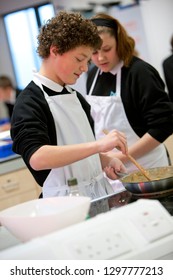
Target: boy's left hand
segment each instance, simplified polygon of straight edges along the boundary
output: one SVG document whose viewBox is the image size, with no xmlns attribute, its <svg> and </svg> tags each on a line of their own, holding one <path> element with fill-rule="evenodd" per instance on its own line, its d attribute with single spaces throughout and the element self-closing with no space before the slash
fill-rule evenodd
<svg viewBox="0 0 173 280">
<path fill-rule="evenodd" d="M 125 166 L 118 158 L 115 158 L 113 159 L 109 162 L 108 167 L 107 165 L 104 169 L 105 174 L 106 172 L 107 177 L 113 180 L 115 180 L 119 178 L 119 176 L 115 173 L 118 172 L 127 173 L 127 170 Z"/>
</svg>

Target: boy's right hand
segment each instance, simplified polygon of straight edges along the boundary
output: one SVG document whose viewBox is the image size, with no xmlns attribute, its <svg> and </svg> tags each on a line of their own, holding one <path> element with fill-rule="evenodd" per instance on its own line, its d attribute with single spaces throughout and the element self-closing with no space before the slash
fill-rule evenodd
<svg viewBox="0 0 173 280">
<path fill-rule="evenodd" d="M 121 132 L 116 130 L 112 130 L 104 137 L 98 140 L 97 140 L 101 146 L 100 147 L 101 150 L 99 151 L 102 153 L 108 152 L 116 148 L 122 152 L 123 154 L 127 155 L 128 153 L 127 140 L 125 134 Z"/>
</svg>

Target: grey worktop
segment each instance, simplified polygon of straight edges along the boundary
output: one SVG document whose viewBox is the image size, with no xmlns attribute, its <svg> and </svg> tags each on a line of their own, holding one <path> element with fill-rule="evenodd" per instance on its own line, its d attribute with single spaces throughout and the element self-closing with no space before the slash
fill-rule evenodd
<svg viewBox="0 0 173 280">
<path fill-rule="evenodd" d="M 26 167 L 26 166 L 22 158 L 18 155 L 15 155 L 11 156 L 3 158 L 0 159 L 0 175 L 2 175 L 8 173 L 13 172 Z"/>
<path fill-rule="evenodd" d="M 14 153 L 9 156 L 1 157 L 0 158 L 0 175 L 7 174 L 5 173 L 13 172 L 20 169 L 25 168 L 26 166 L 22 158 L 17 154 Z M 11 139 L 10 132 L 9 130 L 1 132 L 0 133 L 0 141 L 5 141 Z"/>
</svg>

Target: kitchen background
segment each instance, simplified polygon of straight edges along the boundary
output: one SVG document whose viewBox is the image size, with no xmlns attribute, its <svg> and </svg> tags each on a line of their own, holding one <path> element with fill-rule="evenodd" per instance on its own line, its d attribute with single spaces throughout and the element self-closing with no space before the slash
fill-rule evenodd
<svg viewBox="0 0 173 280">
<path fill-rule="evenodd" d="M 6 75 L 10 76 L 13 82 L 17 87 L 22 89 L 32 78 L 32 70 L 39 67 L 39 60 L 35 52 L 36 44 L 36 37 L 38 30 L 38 25 L 35 31 L 32 20 L 26 15 L 25 21 L 27 21 L 28 27 L 26 31 L 20 20 L 20 12 L 26 9 L 28 12 L 30 8 L 36 7 L 37 8 L 42 5 L 49 4 L 42 14 L 42 19 L 45 20 L 55 13 L 62 9 L 77 11 L 81 11 L 86 17 L 91 17 L 95 12 L 102 11 L 109 13 L 119 19 L 120 21 L 134 38 L 136 42 L 136 48 L 140 57 L 152 64 L 159 72 L 164 80 L 162 65 L 163 60 L 171 53 L 170 39 L 173 33 L 173 19 L 172 15 L 173 7 L 173 0 L 122 0 L 118 1 L 114 0 L 75 0 L 71 1 L 67 0 L 54 0 L 50 1 L 44 0 L 9 0 L 7 1 L 0 1 L 0 71 L 0 75 Z M 19 10 L 19 12 L 13 20 L 14 22 L 13 27 L 11 31 L 13 39 L 15 43 L 12 42 L 8 35 L 5 27 L 4 16 Z M 168 148 L 173 161 L 173 139 L 171 135 L 166 142 Z M 82 93 L 85 93 L 84 85 L 82 78 L 74 87 Z M 29 42 L 31 46 L 25 41 L 25 37 L 28 33 L 30 36 Z M 35 15 L 38 21 L 38 14 Z"/>
<path fill-rule="evenodd" d="M 54 0 L 50 1 L 44 0 L 9 0 L 0 2 L 0 43 L 1 47 L 0 56 L 0 74 L 8 74 L 13 79 L 14 83 L 18 83 L 16 80 L 16 74 L 15 74 L 9 47 L 3 19 L 3 15 L 7 14 L 14 11 L 23 9 L 48 3 L 52 3 L 56 14 L 59 9 L 74 10 L 81 10 L 85 15 L 89 16 L 96 11 L 104 10 L 118 18 L 124 25 L 131 35 L 136 39 L 137 49 L 141 57 L 142 57 L 151 63 L 160 73 L 163 78 L 162 60 L 170 54 L 170 39 L 173 32 L 172 25 L 173 27 L 173 19 L 172 15 L 173 7 L 173 0 L 123 0 L 119 1 L 103 0 L 75 0 L 71 1 L 65 0 Z M 15 29 L 16 37 L 19 35 L 23 28 L 22 24 Z M 19 37 L 19 40 L 23 50 L 26 48 L 25 41 Z M 96 5 L 91 9 L 88 3 L 96 3 Z M 112 1 L 114 3 L 119 2 L 119 5 L 110 5 Z M 28 54 L 24 51 L 26 59 Z M 30 76 L 28 76 L 28 81 L 30 81 Z M 32 76 L 32 69 L 29 69 L 31 73 Z M 134 3 L 138 3 L 138 5 L 134 5 Z"/>
<path fill-rule="evenodd" d="M 173 0 L 122 0 L 118 1 L 104 0 L 54 0 L 50 1 L 44 0 L 0 0 L 0 75 L 7 75 L 11 77 L 16 87 L 23 87 L 31 80 L 33 68 L 37 68 L 39 64 L 34 48 L 29 51 L 30 44 L 35 47 L 38 28 L 34 28 L 34 20 L 30 18 L 31 14 L 36 12 L 36 22 L 38 22 L 39 6 L 46 4 L 51 4 L 42 15 L 43 20 L 48 17 L 51 13 L 55 13 L 62 9 L 80 11 L 86 16 L 90 17 L 94 12 L 103 11 L 109 13 L 119 19 L 120 21 L 134 38 L 136 42 L 136 48 L 141 58 L 143 58 L 155 67 L 163 78 L 162 61 L 171 54 L 170 45 L 170 39 L 173 34 Z M 24 252 L 25 259 L 37 258 L 51 258 L 52 265 L 52 255 L 56 252 L 52 249 L 59 247 L 56 253 L 57 260 L 59 257 L 58 252 L 68 252 L 64 258 L 69 257 L 68 250 L 72 248 L 72 253 L 76 256 L 77 247 L 76 245 L 78 241 L 84 253 L 89 247 L 91 240 L 93 245 L 98 244 L 100 252 L 105 240 L 112 241 L 109 245 L 115 246 L 118 239 L 118 253 L 127 260 L 127 259 L 136 257 L 135 252 L 132 251 L 125 239 L 121 239 L 123 235 L 119 234 L 111 235 L 113 222 L 111 220 L 110 227 L 105 227 L 108 223 L 102 221 L 93 225 L 94 221 L 90 219 L 89 230 L 84 228 L 77 227 L 76 231 L 66 232 L 66 235 L 60 233 L 57 239 L 58 244 L 51 238 L 46 241 L 47 247 L 40 241 L 36 243 L 27 243 L 13 251 L 13 249 L 5 254 L 3 250 L 20 243 L 17 240 L 1 227 L 0 232 L 0 259 L 16 258 L 23 259 L 22 252 Z M 19 156 L 13 160 L 4 161 L 0 161 L 0 211 L 13 205 L 39 197 L 40 189 Z M 130 245 L 136 240 L 136 248 L 141 248 L 140 240 L 144 241 L 146 249 L 138 258 L 148 259 L 148 253 L 154 259 L 172 259 L 172 240 L 168 234 L 172 234 L 172 224 L 166 214 L 158 211 L 155 211 L 164 223 L 159 222 L 159 231 L 149 231 L 148 242 L 146 247 L 145 238 L 139 233 L 136 239 L 136 227 L 134 232 L 128 228 Z M 119 207 L 119 214 L 118 226 L 123 234 L 124 226 L 133 215 L 130 213 L 139 213 L 138 208 L 133 209 L 133 203 L 130 212 L 129 209 L 123 215 Z M 11 36 L 10 38 L 5 27 L 4 17 L 11 13 L 19 10 L 14 20 L 11 31 Z M 173 163 L 173 135 L 167 139 L 166 143 Z M 172 197 L 170 198 L 162 199 L 162 203 L 169 212 L 172 213 Z M 25 19 L 29 26 L 26 30 L 23 24 L 20 20 L 21 13 L 24 9 L 32 13 L 26 15 Z M 124 197 L 124 192 L 117 196 L 117 205 L 123 205 L 128 203 L 128 197 Z M 140 216 L 136 216 L 137 220 L 134 219 L 134 223 L 141 225 L 143 221 Z M 79 90 L 84 91 L 82 80 L 76 86 Z M 90 234 L 96 228 L 101 235 L 98 239 L 97 234 Z M 73 237 L 72 246 L 69 246 L 69 236 Z M 155 222 L 157 217 L 154 211 L 152 212 Z M 28 42 L 25 39 L 27 35 L 30 35 Z M 34 12 L 28 9 L 35 7 Z M 156 242 L 159 238 L 158 242 L 153 243 L 152 237 Z M 93 235 L 96 239 L 90 240 Z M 149 209 L 154 209 L 152 204 Z M 105 232 L 109 233 L 108 239 Z M 119 255 L 113 257 L 119 259 Z M 146 205 L 144 205 L 145 211 L 146 214 Z M 113 251 L 109 250 L 110 255 Z M 10 41 L 13 37 L 13 43 Z M 150 240 L 152 249 L 150 249 Z M 100 219 L 104 216 L 100 215 Z M 166 256 L 163 256 L 163 251 Z M 109 257 L 104 255 L 104 258 Z"/>
<path fill-rule="evenodd" d="M 13 64 L 16 56 L 11 54 L 4 23 L 4 15 L 15 11 L 39 6 L 48 3 L 52 4 L 53 9 L 53 13 L 57 13 L 59 10 L 63 9 L 76 11 L 77 10 L 81 11 L 84 15 L 89 17 L 96 12 L 100 11 L 104 11 L 118 18 L 128 31 L 134 38 L 136 42 L 136 48 L 141 58 L 143 58 L 154 66 L 159 72 L 164 80 L 162 63 L 165 58 L 170 55 L 171 51 L 170 43 L 170 39 L 173 33 L 173 18 L 172 14 L 173 8 L 173 0 L 122 0 L 118 1 L 114 0 L 75 0 L 71 1 L 65 0 L 54 0 L 50 1 L 44 0 L 10 0 L 6 1 L 2 0 L 0 3 L 0 75 L 9 75 L 17 87 L 22 88 L 31 80 L 33 68 L 37 68 L 34 61 L 32 66 L 27 46 L 24 41 L 22 35 L 25 31 L 23 31 L 23 25 L 19 19 L 19 24 L 13 33 L 13 38 L 15 34 L 17 44 L 20 45 L 21 62 L 21 66 L 16 59 L 20 72 L 18 77 Z M 173 145 L 172 136 L 166 142 L 170 151 L 171 157 L 173 159 Z M 82 93 L 85 91 L 82 84 L 82 78 L 76 87 Z M 35 57 L 35 49 L 32 53 Z M 47 11 L 46 16 L 48 17 L 49 13 Z"/>
</svg>

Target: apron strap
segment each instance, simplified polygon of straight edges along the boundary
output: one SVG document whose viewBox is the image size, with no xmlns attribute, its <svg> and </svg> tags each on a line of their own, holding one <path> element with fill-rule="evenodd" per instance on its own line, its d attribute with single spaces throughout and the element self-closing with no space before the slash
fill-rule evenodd
<svg viewBox="0 0 173 280">
<path fill-rule="evenodd" d="M 97 69 L 93 82 L 89 92 L 88 95 L 91 95 L 95 85 L 98 75 L 100 71 L 101 70 Z"/>
<path fill-rule="evenodd" d="M 120 96 L 121 86 L 121 67 L 117 73 L 116 81 L 116 85 L 115 92 L 117 96 Z M 96 83 L 96 81 L 100 71 L 100 69 L 97 69 L 93 82 L 89 91 L 88 95 L 92 95 L 93 90 Z"/>
<path fill-rule="evenodd" d="M 116 87 L 115 92 L 117 96 L 120 96 L 121 88 L 121 67 L 120 69 L 117 73 L 117 77 L 116 80 L 117 78 L 116 83 Z"/>
</svg>

